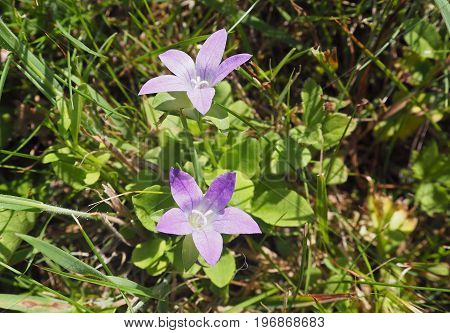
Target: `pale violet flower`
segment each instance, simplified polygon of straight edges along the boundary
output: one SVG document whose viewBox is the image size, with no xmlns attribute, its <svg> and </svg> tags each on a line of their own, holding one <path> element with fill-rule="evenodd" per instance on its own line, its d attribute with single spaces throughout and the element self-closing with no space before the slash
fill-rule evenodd
<svg viewBox="0 0 450 333">
<path fill-rule="evenodd" d="M 196 59 L 195 64 L 192 58 L 184 52 L 177 50 L 169 50 L 158 56 L 164 64 L 174 75 L 164 75 L 151 79 L 144 84 L 138 95 L 150 94 L 162 92 L 170 92 L 185 91 L 192 104 L 198 111 L 204 115 L 210 110 L 215 92 L 213 87 L 227 76 L 231 72 L 246 62 L 252 57 L 250 54 L 238 54 L 230 57 L 222 61 L 227 39 L 227 33 L 225 29 L 221 29 L 210 36 L 201 47 Z"/>
<path fill-rule="evenodd" d="M 211 184 L 205 196 L 195 181 L 189 174 L 177 169 L 171 168 L 169 178 L 172 196 L 180 208 L 172 208 L 161 217 L 156 227 L 157 232 L 178 235 L 192 235 L 194 243 L 200 254 L 210 266 L 214 266 L 220 258 L 223 247 L 223 240 L 221 234 L 258 234 L 262 231 L 252 217 L 237 207 L 226 207 L 232 196 L 234 191 L 236 176 L 235 172 L 227 172 L 217 177 Z"/>
</svg>

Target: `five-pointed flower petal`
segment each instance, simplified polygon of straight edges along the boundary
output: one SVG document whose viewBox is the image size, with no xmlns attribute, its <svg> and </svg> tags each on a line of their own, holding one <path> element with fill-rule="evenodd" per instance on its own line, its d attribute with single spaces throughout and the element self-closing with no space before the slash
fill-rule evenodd
<svg viewBox="0 0 450 333">
<path fill-rule="evenodd" d="M 225 50 L 227 38 L 227 33 L 225 29 L 221 29 L 210 36 L 201 47 L 196 59 L 195 64 L 190 56 L 183 52 L 178 50 L 169 50 L 161 54 L 159 57 L 164 64 L 174 75 L 165 75 L 153 78 L 146 82 L 139 92 L 139 95 L 150 94 L 162 92 L 172 92 L 185 91 L 192 104 L 198 111 L 204 115 L 210 110 L 215 93 L 214 86 L 221 81 L 234 70 L 249 60 L 252 56 L 249 54 L 242 54 L 234 55 L 222 62 L 223 55 Z"/>
<path fill-rule="evenodd" d="M 214 266 L 220 258 L 223 247 L 223 240 L 221 234 L 256 234 L 261 233 L 259 226 L 250 215 L 235 207 L 226 207 L 232 196 L 234 191 L 236 176 L 235 172 L 227 172 L 217 177 L 211 184 L 204 196 L 195 181 L 189 174 L 177 169 L 171 168 L 169 178 L 172 195 L 180 208 L 172 208 L 161 217 L 156 227 L 157 232 L 178 235 L 185 235 L 192 234 L 194 243 L 200 254 L 210 266 Z"/>
</svg>

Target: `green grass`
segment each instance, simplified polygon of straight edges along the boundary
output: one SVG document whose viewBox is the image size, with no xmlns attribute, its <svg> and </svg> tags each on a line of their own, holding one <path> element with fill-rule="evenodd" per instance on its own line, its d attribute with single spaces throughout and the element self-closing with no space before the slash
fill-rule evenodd
<svg viewBox="0 0 450 333">
<path fill-rule="evenodd" d="M 449 304 L 448 221 L 450 160 L 448 156 L 449 96 L 448 46 L 450 7 L 446 1 L 345 1 L 210 0 L 196 1 L 192 9 L 187 1 L 0 1 L 0 311 L 39 312 L 48 311 L 103 312 L 445 312 Z M 190 239 L 159 234 L 153 228 L 163 212 L 175 206 L 168 185 L 168 168 L 178 167 L 190 172 L 205 191 L 213 178 L 226 170 L 239 171 L 233 203 L 253 216 L 262 229 L 262 236 L 225 237 L 224 259 L 212 270 L 188 248 Z M 204 118 L 179 111 L 170 95 L 137 96 L 144 81 L 167 72 L 157 56 L 172 47 L 196 56 L 198 45 L 219 28 L 227 28 L 229 34 L 225 57 L 248 51 L 254 57 L 217 87 L 214 107 Z M 37 306 L 24 306 L 29 299 Z"/>
</svg>

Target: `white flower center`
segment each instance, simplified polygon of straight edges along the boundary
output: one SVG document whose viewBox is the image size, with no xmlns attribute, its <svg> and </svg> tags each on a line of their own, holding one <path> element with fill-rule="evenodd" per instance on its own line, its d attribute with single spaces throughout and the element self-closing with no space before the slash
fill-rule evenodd
<svg viewBox="0 0 450 333">
<path fill-rule="evenodd" d="M 200 76 L 197 76 L 196 79 L 191 79 L 191 83 L 194 89 L 198 89 L 207 88 L 209 87 L 209 82 L 205 80 L 201 80 Z"/>
<path fill-rule="evenodd" d="M 208 224 L 208 216 L 212 214 L 212 211 L 210 210 L 205 213 L 201 211 L 195 209 L 194 208 L 189 215 L 188 220 L 192 227 L 196 229 L 204 229 Z"/>
</svg>

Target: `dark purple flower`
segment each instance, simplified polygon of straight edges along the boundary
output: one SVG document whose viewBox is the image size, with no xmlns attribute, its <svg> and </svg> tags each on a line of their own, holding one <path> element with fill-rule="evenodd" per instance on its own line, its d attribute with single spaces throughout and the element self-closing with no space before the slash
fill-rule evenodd
<svg viewBox="0 0 450 333">
<path fill-rule="evenodd" d="M 206 114 L 210 109 L 215 92 L 213 87 L 227 76 L 231 72 L 251 58 L 251 54 L 240 54 L 232 56 L 222 61 L 227 39 L 227 33 L 225 29 L 221 29 L 210 36 L 201 47 L 197 56 L 195 64 L 191 57 L 182 51 L 176 50 L 169 50 L 159 56 L 160 59 L 165 65 L 174 75 L 164 75 L 151 79 L 144 84 L 139 93 L 139 95 L 167 92 L 186 91 L 189 98 L 195 108 L 202 114 Z"/>
<path fill-rule="evenodd" d="M 254 234 L 261 233 L 260 228 L 250 215 L 235 207 L 226 207 L 232 196 L 234 191 L 236 176 L 235 172 L 227 172 L 217 177 L 211 184 L 208 190 L 204 195 L 193 178 L 188 174 L 178 169 L 170 168 L 170 183 L 172 196 L 180 208 L 172 208 L 163 215 L 158 222 L 156 230 L 163 233 L 179 235 L 185 235 L 192 234 L 194 243 L 200 254 L 210 266 L 214 266 L 220 258 L 223 247 L 223 240 L 221 234 Z"/>
</svg>

